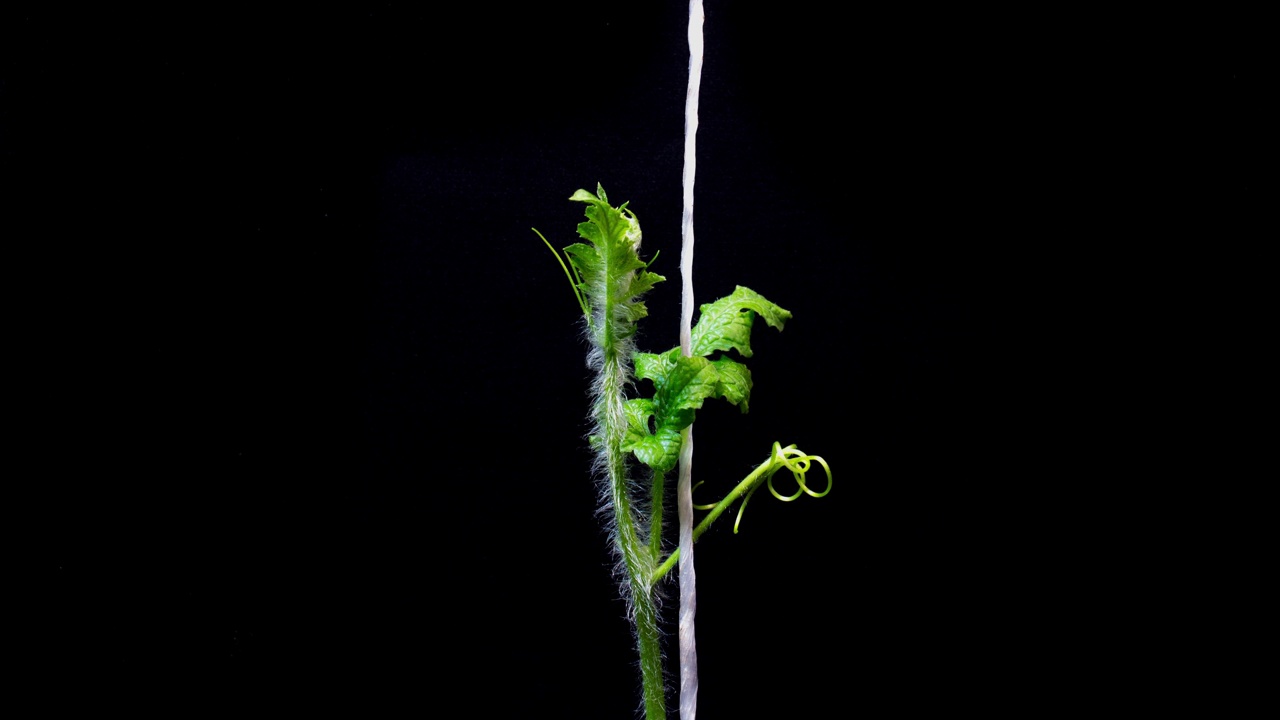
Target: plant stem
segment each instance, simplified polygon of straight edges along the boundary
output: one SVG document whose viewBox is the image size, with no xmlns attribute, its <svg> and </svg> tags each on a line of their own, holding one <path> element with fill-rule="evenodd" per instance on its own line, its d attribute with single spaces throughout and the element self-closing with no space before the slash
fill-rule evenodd
<svg viewBox="0 0 1280 720">
<path fill-rule="evenodd" d="M 609 489 L 615 517 L 616 540 L 627 574 L 631 607 L 636 628 L 638 649 L 640 656 L 644 702 L 648 720 L 665 720 L 664 687 L 657 615 L 651 592 L 653 566 L 656 560 L 650 550 L 638 537 L 626 480 L 625 453 L 620 449 L 623 424 L 616 421 L 622 414 L 621 379 L 625 371 L 616 357 L 605 359 L 604 391 L 601 400 L 601 425 L 606 434 L 606 448 Z"/>
<path fill-rule="evenodd" d="M 614 310 L 612 298 L 605 301 L 600 329 L 601 371 L 599 393 L 596 409 L 597 420 L 603 436 L 608 488 L 616 531 L 615 540 L 626 571 L 631 611 L 636 629 L 646 716 L 647 720 L 665 720 L 665 698 L 657 615 L 651 592 L 652 572 L 656 559 L 638 535 L 629 492 L 626 463 L 627 455 L 621 448 L 626 426 L 624 387 L 629 375 L 629 366 L 624 365 L 623 345 L 613 322 Z"/>
<path fill-rule="evenodd" d="M 656 612 L 651 591 L 652 570 L 655 560 L 648 547 L 643 544 L 637 535 L 625 475 L 625 456 L 611 438 L 608 447 L 609 481 L 617 531 L 616 540 L 627 574 L 631 608 L 636 629 L 638 650 L 640 658 L 645 709 L 647 720 L 665 720 L 664 689 L 661 654 Z"/>
</svg>

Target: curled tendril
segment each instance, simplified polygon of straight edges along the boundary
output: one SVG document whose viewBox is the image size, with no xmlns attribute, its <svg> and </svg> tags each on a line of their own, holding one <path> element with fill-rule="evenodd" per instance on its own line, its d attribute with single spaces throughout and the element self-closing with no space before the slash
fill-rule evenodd
<svg viewBox="0 0 1280 720">
<path fill-rule="evenodd" d="M 764 474 L 769 491 L 774 497 L 784 502 L 792 502 L 804 494 L 817 498 L 821 498 L 830 492 L 832 484 L 831 470 L 825 460 L 819 456 L 806 454 L 796 449 L 794 445 L 783 448 L 776 441 L 773 446 L 770 465 Z M 778 492 L 774 486 L 774 475 L 784 467 L 790 470 L 799 488 L 793 495 L 785 496 Z M 824 468 L 828 486 L 820 493 L 809 488 L 806 482 L 806 475 L 809 471 L 814 460 Z M 735 519 L 734 534 L 738 533 L 741 520 L 748 502 L 761 485 L 756 483 L 744 498 Z"/>
<path fill-rule="evenodd" d="M 768 473 L 768 484 L 770 492 L 777 498 L 785 502 L 790 502 L 800 497 L 802 493 L 815 498 L 822 498 L 831 491 L 832 477 L 829 466 L 822 457 L 814 455 L 807 455 L 791 446 L 781 449 L 779 443 L 775 442 L 773 448 L 773 455 L 775 462 L 779 462 L 791 471 L 798 485 L 798 489 L 795 494 L 785 497 L 776 491 L 773 484 L 773 475 L 777 470 Z M 820 493 L 810 489 L 805 481 L 805 475 L 810 470 L 813 460 L 822 465 L 826 475 L 827 487 Z"/>
<path fill-rule="evenodd" d="M 693 530 L 693 536 L 695 541 L 729 508 L 741 497 L 742 501 L 734 526 L 734 534 L 738 533 L 740 524 L 747 502 L 761 485 L 768 485 L 770 493 L 783 502 L 792 502 L 804 494 L 819 498 L 828 494 L 832 486 L 832 472 L 824 459 L 818 456 L 804 454 L 792 445 L 785 448 L 775 441 L 770 457 L 745 478 L 726 496 L 717 503 L 705 505 L 693 505 L 697 509 L 710 511 Z M 783 468 L 790 470 L 799 488 L 793 495 L 783 495 L 774 487 L 773 476 Z M 811 470 L 814 462 L 819 463 L 826 475 L 827 485 L 820 493 L 809 486 L 806 476 Z M 655 583 L 662 578 L 675 566 L 680 554 L 676 548 L 659 566 L 652 575 L 651 582 Z M 694 490 L 703 483 L 694 484 Z"/>
<path fill-rule="evenodd" d="M 741 520 L 748 502 L 762 484 L 767 486 L 771 495 L 784 502 L 792 502 L 804 494 L 817 498 L 823 497 L 830 492 L 832 485 L 832 474 L 829 466 L 821 456 L 804 454 L 793 445 L 784 448 L 775 441 L 767 467 L 761 468 L 744 496 L 734 523 L 734 534 L 738 533 Z M 789 469 L 798 487 L 794 494 L 784 496 L 774 487 L 774 475 L 783 468 Z M 806 480 L 806 476 L 810 471 L 814 462 L 821 465 L 827 480 L 827 487 L 821 492 L 814 491 Z M 704 505 L 693 505 L 698 510 L 714 510 L 719 504 L 713 503 Z M 699 482 L 693 489 L 703 484 Z M 767 481 L 761 484 L 762 479 Z"/>
</svg>

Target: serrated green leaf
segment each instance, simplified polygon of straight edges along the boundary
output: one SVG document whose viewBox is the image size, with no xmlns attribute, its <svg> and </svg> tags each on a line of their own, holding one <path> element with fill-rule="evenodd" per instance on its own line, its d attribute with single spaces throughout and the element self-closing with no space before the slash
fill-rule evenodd
<svg viewBox="0 0 1280 720">
<path fill-rule="evenodd" d="M 635 370 L 635 376 L 639 379 L 650 379 L 657 385 L 660 379 L 664 378 L 669 371 L 674 366 L 675 358 L 679 356 L 679 349 L 677 348 L 660 354 L 644 353 L 633 353 L 633 362 Z"/>
<path fill-rule="evenodd" d="M 630 280 L 623 292 L 632 297 L 647 293 L 654 285 L 665 280 L 664 276 L 654 273 L 645 271 L 635 274 Z"/>
<path fill-rule="evenodd" d="M 717 396 L 719 385 L 719 376 L 715 366 L 705 358 L 677 356 L 675 367 L 667 376 L 663 385 L 657 388 L 655 400 L 665 419 L 678 410 L 701 408 L 706 398 Z"/>
<path fill-rule="evenodd" d="M 635 407 L 637 428 L 635 436 L 629 436 L 629 450 L 655 470 L 664 472 L 671 467 L 669 453 L 678 453 L 678 442 L 671 448 L 658 439 L 676 436 L 693 422 L 697 410 L 701 408 L 707 398 L 722 397 L 747 413 L 753 382 L 751 372 L 744 364 L 725 357 L 709 360 L 706 356 L 718 350 L 736 350 L 745 357 L 751 356 L 750 333 L 757 312 L 772 326 L 781 329 L 791 314 L 748 288 L 738 286 L 732 295 L 702 306 L 698 325 L 693 329 L 691 358 L 683 356 L 678 347 L 661 354 L 633 353 L 634 374 L 637 379 L 651 381 L 655 387 L 652 403 Z M 654 432 L 649 432 L 650 416 L 653 420 Z"/>
<path fill-rule="evenodd" d="M 704 357 L 683 357 L 678 347 L 661 354 L 634 353 L 633 358 L 636 378 L 652 380 L 655 388 L 654 399 L 656 415 L 660 423 L 680 409 L 699 409 L 706 397 L 716 397 L 719 379 L 716 367 Z"/>
<path fill-rule="evenodd" d="M 648 433 L 648 418 L 652 417 L 655 412 L 654 402 L 652 400 L 643 398 L 638 398 L 629 400 L 624 403 L 624 412 L 627 418 L 629 425 L 643 429 Z"/>
<path fill-rule="evenodd" d="M 691 354 L 704 357 L 716 351 L 736 350 L 744 357 L 751 357 L 750 332 L 756 313 L 763 317 L 767 324 L 781 330 L 792 314 L 748 288 L 738 285 L 733 293 L 712 303 L 701 305 L 699 319 L 691 334 Z"/>
<path fill-rule="evenodd" d="M 680 448 L 682 440 L 679 432 L 667 427 L 661 427 L 657 433 L 634 446 L 631 450 L 639 460 L 657 472 L 664 473 L 669 472 L 678 462 Z"/>
<path fill-rule="evenodd" d="M 728 361 L 718 364 L 701 357 L 683 357 L 677 347 L 663 354 L 635 353 L 633 357 L 636 378 L 652 380 L 655 390 L 653 400 L 627 407 L 629 424 L 636 434 L 628 433 L 628 445 L 624 449 L 635 453 L 637 458 L 658 472 L 666 472 L 676 465 L 680 446 L 680 432 L 694 422 L 695 414 L 707 398 L 724 395 L 735 403 L 745 398 L 743 390 L 749 393 L 750 379 L 745 367 Z M 729 368 L 728 387 L 721 377 L 720 367 Z M 649 432 L 649 417 L 653 418 L 654 432 Z"/>
<path fill-rule="evenodd" d="M 681 440 L 679 430 L 671 427 L 657 424 L 656 432 L 650 432 L 649 419 L 654 416 L 656 407 L 654 401 L 646 399 L 632 399 L 623 404 L 628 426 L 621 448 L 625 452 L 632 452 L 642 462 L 659 472 L 667 472 L 677 463 Z"/>
</svg>

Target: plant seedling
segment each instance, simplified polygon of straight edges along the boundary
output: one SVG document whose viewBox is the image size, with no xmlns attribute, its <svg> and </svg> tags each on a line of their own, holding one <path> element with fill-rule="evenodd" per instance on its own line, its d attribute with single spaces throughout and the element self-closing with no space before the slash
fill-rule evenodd
<svg viewBox="0 0 1280 720">
<path fill-rule="evenodd" d="M 746 365 L 726 355 L 731 351 L 743 358 L 751 358 L 750 333 L 757 316 L 779 332 L 792 314 L 752 290 L 740 286 L 730 295 L 700 307 L 699 321 L 692 329 L 689 355 L 678 347 L 655 355 L 634 350 L 637 322 L 648 315 L 642 296 L 665 278 L 651 271 L 638 254 L 642 237 L 638 220 L 625 204 L 613 208 L 599 184 L 595 194 L 579 188 L 569 200 L 586 203 L 586 221 L 578 224 L 578 235 L 587 242 L 567 246 L 563 256 L 535 229 L 560 262 L 582 311 L 589 348 L 588 363 L 593 372 L 590 444 L 603 505 L 608 508 L 607 528 L 617 563 L 616 572 L 636 636 L 641 668 L 645 714 L 648 720 L 665 719 L 664 685 L 655 588 L 679 559 L 679 549 L 664 556 L 662 541 L 666 474 L 675 467 L 696 412 L 708 398 L 723 398 L 747 413 L 753 378 Z M 695 540 L 736 501 L 742 499 L 734 529 L 736 534 L 747 501 L 763 484 L 779 500 L 792 501 L 804 494 L 820 498 L 831 492 L 831 471 L 824 459 L 775 442 L 769 457 L 718 503 L 694 507 L 710 511 L 692 532 Z M 775 489 L 772 476 L 785 467 L 798 485 L 794 493 L 785 495 Z M 826 475 L 826 488 L 819 492 L 810 487 L 806 476 L 816 462 Z M 648 469 L 648 490 L 630 476 L 631 455 Z M 649 380 L 653 390 L 651 397 L 626 397 L 636 380 Z"/>
</svg>

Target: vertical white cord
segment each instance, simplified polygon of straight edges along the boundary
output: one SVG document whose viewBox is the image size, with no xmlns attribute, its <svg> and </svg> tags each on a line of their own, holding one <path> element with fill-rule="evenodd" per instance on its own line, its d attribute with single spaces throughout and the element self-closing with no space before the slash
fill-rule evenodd
<svg viewBox="0 0 1280 720">
<path fill-rule="evenodd" d="M 698 680 L 694 623 L 696 603 L 693 537 L 693 510 L 691 496 L 691 470 L 693 446 L 693 435 L 691 426 L 685 430 L 679 461 L 677 493 L 679 529 L 679 584 L 680 720 L 695 720 L 696 715 Z M 685 110 L 685 131 L 683 185 L 682 250 L 680 265 L 682 277 L 682 299 L 680 341 L 682 353 L 689 357 L 693 308 L 694 304 L 692 275 L 694 242 L 693 225 L 693 195 L 696 164 L 696 134 L 698 123 L 698 102 L 703 54 L 703 0 L 690 0 L 688 39 L 690 51 L 689 77 Z"/>
</svg>

